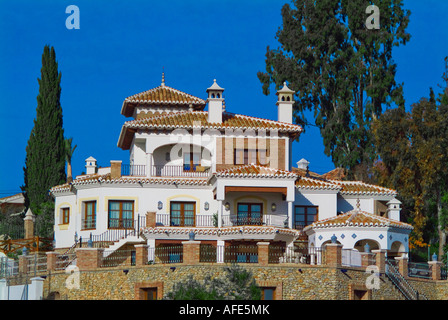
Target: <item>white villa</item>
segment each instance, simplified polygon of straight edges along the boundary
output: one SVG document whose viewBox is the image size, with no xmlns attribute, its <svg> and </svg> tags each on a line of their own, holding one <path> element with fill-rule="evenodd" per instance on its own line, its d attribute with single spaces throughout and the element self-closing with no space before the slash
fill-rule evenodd
<svg viewBox="0 0 448 320">
<path fill-rule="evenodd" d="M 303 159 L 293 168 L 291 161 L 291 143 L 302 133 L 302 127 L 293 123 L 293 110 L 294 92 L 285 85 L 277 93 L 278 120 L 269 120 L 233 113 L 226 109 L 223 89 L 215 82 L 206 90 L 207 100 L 202 99 L 167 86 L 163 78 L 159 87 L 125 98 L 120 113 L 130 119 L 123 124 L 117 146 L 130 152 L 129 163 L 111 160 L 111 167 L 99 168 L 94 157 L 86 159 L 86 172 L 69 183 L 53 187 L 51 193 L 55 199 L 55 245 L 57 250 L 68 250 L 79 240 L 108 241 L 113 249 L 132 244 L 145 243 L 151 248 L 180 245 L 183 241 L 195 239 L 213 247 L 238 247 L 262 242 L 291 249 L 302 244 L 315 249 L 333 240 L 342 244 L 344 249 L 355 249 L 359 251 L 378 249 L 386 250 L 389 257 L 407 253 L 411 226 L 400 221 L 400 204 L 393 190 L 356 181 L 345 181 L 332 178 L 332 173 L 320 175 L 309 171 L 309 162 Z"/>
</svg>

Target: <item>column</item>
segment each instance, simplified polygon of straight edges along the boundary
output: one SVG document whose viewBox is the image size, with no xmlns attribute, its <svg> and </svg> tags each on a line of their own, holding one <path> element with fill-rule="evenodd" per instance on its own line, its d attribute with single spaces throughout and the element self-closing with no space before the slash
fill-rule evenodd
<svg viewBox="0 0 448 320">
<path fill-rule="evenodd" d="M 147 153 L 146 156 L 146 174 L 147 177 L 151 177 L 152 175 L 152 170 L 153 154 L 151 153 Z"/>
<path fill-rule="evenodd" d="M 29 286 L 28 297 L 29 300 L 42 300 L 43 296 L 43 285 L 44 279 L 40 277 L 30 278 L 31 282 L 31 285 Z"/>
<path fill-rule="evenodd" d="M 222 227 L 223 211 L 223 200 L 218 200 L 218 227 L 220 228 Z"/>
<path fill-rule="evenodd" d="M 225 245 L 225 241 L 223 240 L 217 240 L 217 246 L 216 250 L 217 250 L 216 255 L 217 261 L 215 262 L 220 263 L 224 263 L 224 259 Z"/>
<path fill-rule="evenodd" d="M 200 261 L 200 245 L 201 241 L 184 241 L 182 242 L 183 248 L 183 263 L 186 264 L 192 264 L 190 265 L 198 264 Z"/>
<path fill-rule="evenodd" d="M 134 246 L 136 249 L 136 266 L 144 266 L 148 264 L 148 245 L 144 244 L 139 244 L 141 245 L 134 245 Z"/>
<path fill-rule="evenodd" d="M 372 250 L 372 252 L 376 254 L 376 266 L 378 267 L 379 271 L 380 274 L 384 274 L 385 272 L 386 254 L 387 250 Z"/>
<path fill-rule="evenodd" d="M 441 268 L 443 264 L 442 262 L 438 261 L 428 261 L 429 266 L 430 264 L 432 276 L 432 280 L 441 280 Z"/>
<path fill-rule="evenodd" d="M 104 250 L 103 248 L 79 248 L 74 252 L 76 252 L 77 262 L 77 266 L 81 271 L 86 270 L 94 270 L 101 267 L 103 258 L 103 254 Z"/>
<path fill-rule="evenodd" d="M 398 262 L 398 266 L 399 272 L 404 278 L 408 278 L 408 258 L 405 253 L 400 257 L 395 257 L 395 261 L 396 259 Z"/>
<path fill-rule="evenodd" d="M 46 252 L 47 260 L 47 271 L 55 271 L 57 266 L 57 261 L 60 254 L 57 252 L 51 251 L 53 252 Z"/>
<path fill-rule="evenodd" d="M 333 243 L 329 243 L 331 244 L 327 244 L 325 249 L 326 253 L 326 265 L 333 267 L 341 267 L 342 263 L 342 246 L 341 244 Z"/>
<path fill-rule="evenodd" d="M 291 229 L 293 228 L 293 219 L 294 215 L 293 208 L 293 203 L 292 201 L 288 201 L 288 228 Z"/>
<path fill-rule="evenodd" d="M 258 262 L 259 264 L 264 266 L 268 265 L 269 261 L 269 242 L 257 242 L 258 250 Z"/>
</svg>

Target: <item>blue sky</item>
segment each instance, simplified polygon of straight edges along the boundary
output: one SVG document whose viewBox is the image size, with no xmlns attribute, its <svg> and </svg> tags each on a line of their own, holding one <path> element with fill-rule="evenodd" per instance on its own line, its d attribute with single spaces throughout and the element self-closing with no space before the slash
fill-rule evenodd
<svg viewBox="0 0 448 320">
<path fill-rule="evenodd" d="M 100 166 L 110 166 L 110 160 L 123 160 L 123 164 L 129 162 L 129 153 L 116 147 L 121 127 L 126 118 L 120 114 L 122 102 L 126 97 L 160 85 L 163 67 L 167 85 L 205 99 L 207 89 L 216 77 L 220 86 L 225 88 L 226 107 L 228 111 L 275 120 L 277 116 L 275 91 L 268 96 L 263 95 L 257 72 L 264 71 L 266 46 L 277 47 L 275 34 L 281 23 L 280 10 L 286 0 L 160 1 L 120 1 L 90 0 L 50 1 L 0 0 L 0 138 L 1 146 L 0 169 L 0 197 L 18 193 L 23 182 L 23 170 L 26 146 L 33 124 L 43 48 L 47 44 L 54 46 L 62 77 L 62 102 L 65 135 L 72 138 L 77 146 L 72 163 L 75 176 L 84 170 L 84 160 L 90 156 L 96 157 Z M 443 70 L 443 58 L 448 55 L 448 2 L 443 0 L 417 1 L 404 1 L 405 7 L 411 10 L 411 21 L 407 31 L 413 36 L 407 45 L 394 49 L 393 56 L 398 65 L 397 82 L 403 82 L 407 107 L 427 95 L 431 86 L 438 92 Z M 325 153 L 319 131 L 309 127 L 298 143 L 293 144 L 293 164 L 302 158 L 310 160 L 310 170 L 323 173 L 335 168 Z M 68 30 L 64 24 L 69 15 L 64 12 L 68 5 L 77 5 L 80 11 L 80 30 Z"/>
</svg>

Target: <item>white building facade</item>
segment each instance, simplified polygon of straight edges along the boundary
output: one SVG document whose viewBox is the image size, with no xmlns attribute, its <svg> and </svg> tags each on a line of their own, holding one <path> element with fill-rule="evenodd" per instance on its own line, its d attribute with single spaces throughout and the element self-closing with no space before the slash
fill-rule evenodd
<svg viewBox="0 0 448 320">
<path fill-rule="evenodd" d="M 110 168 L 99 168 L 93 156 L 86 159 L 86 173 L 69 183 L 53 187 L 51 192 L 55 199 L 55 237 L 56 249 L 64 250 L 73 247 L 78 240 L 108 241 L 118 247 L 117 243 L 145 243 L 152 247 L 180 244 L 194 235 L 195 239 L 212 246 L 234 246 L 264 242 L 292 248 L 300 242 L 306 241 L 309 246 L 320 247 L 335 235 L 345 248 L 363 249 L 367 240 L 372 248 L 404 253 L 408 251 L 408 236 L 412 227 L 399 221 L 400 205 L 394 190 L 359 182 L 330 179 L 309 171 L 309 164 L 304 158 L 292 167 L 291 143 L 302 133 L 302 127 L 293 124 L 292 108 L 294 92 L 285 85 L 277 93 L 278 120 L 262 119 L 229 112 L 226 108 L 222 88 L 215 82 L 206 90 L 207 100 L 202 99 L 167 86 L 163 80 L 160 86 L 125 99 L 120 112 L 131 120 L 124 122 L 118 141 L 118 147 L 130 151 L 129 163 L 112 160 Z M 339 223 L 337 227 L 318 223 L 338 218 L 355 211 L 359 229 L 355 238 L 352 225 Z M 369 225 L 374 219 L 379 219 L 383 224 Z M 395 237 L 393 242 L 387 240 L 391 235 Z"/>
</svg>

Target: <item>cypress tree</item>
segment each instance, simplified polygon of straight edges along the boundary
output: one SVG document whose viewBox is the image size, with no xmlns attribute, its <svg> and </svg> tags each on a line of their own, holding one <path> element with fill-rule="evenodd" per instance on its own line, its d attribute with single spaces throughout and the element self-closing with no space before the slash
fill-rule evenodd
<svg viewBox="0 0 448 320">
<path fill-rule="evenodd" d="M 38 81 L 39 85 L 39 92 L 37 99 L 36 117 L 34 120 L 34 126 L 31 132 L 26 149 L 26 157 L 24 171 L 24 185 L 22 189 L 25 193 L 26 205 L 36 214 L 50 215 L 52 210 L 47 209 L 53 205 L 48 191 L 53 186 L 64 183 L 66 179 L 65 168 L 65 150 L 62 109 L 60 101 L 61 89 L 60 83 L 61 79 L 61 74 L 58 70 L 58 65 L 54 48 L 46 45 L 43 52 L 42 59 L 41 77 Z"/>
</svg>

